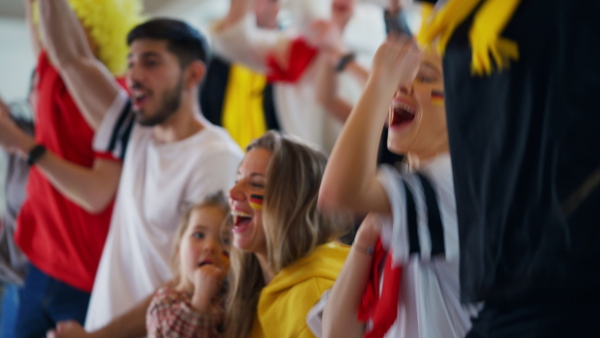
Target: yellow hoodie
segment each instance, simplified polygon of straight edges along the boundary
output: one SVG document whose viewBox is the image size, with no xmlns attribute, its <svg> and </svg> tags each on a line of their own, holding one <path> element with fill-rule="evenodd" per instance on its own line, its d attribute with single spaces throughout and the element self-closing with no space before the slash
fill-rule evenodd
<svg viewBox="0 0 600 338">
<path fill-rule="evenodd" d="M 348 246 L 332 242 L 318 247 L 308 256 L 299 260 L 278 273 L 269 284 L 262 289 L 259 300 L 257 313 L 250 337 L 255 338 L 294 338 L 315 337 L 308 328 L 306 321 L 306 317 L 311 308 L 318 302 L 323 292 L 332 287 L 334 282 L 341 270 L 350 249 Z"/>
</svg>

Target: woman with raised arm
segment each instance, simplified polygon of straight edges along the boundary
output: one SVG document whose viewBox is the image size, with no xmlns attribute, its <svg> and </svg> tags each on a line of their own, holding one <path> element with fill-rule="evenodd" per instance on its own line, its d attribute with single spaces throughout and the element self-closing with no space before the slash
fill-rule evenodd
<svg viewBox="0 0 600 338">
<path fill-rule="evenodd" d="M 327 337 L 463 337 L 470 326 L 470 316 L 477 314 L 474 306 L 463 307 L 459 300 L 458 238 L 451 165 L 446 128 L 443 76 L 440 56 L 432 53 L 422 53 L 409 37 L 392 35 L 381 46 L 375 56 L 371 75 L 364 93 L 353 110 L 335 146 L 325 173 L 318 203 L 325 209 L 348 208 L 362 212 L 371 212 L 359 230 L 349 257 L 326 303 L 323 316 L 323 333 Z M 389 122 L 388 146 L 391 151 L 406 156 L 406 168 L 401 172 L 387 166 L 376 168 L 377 152 L 384 114 L 388 114 Z"/>
</svg>

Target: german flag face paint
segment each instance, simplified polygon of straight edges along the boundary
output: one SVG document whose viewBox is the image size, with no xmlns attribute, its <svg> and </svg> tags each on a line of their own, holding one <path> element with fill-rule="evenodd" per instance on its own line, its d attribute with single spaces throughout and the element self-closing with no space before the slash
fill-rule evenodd
<svg viewBox="0 0 600 338">
<path fill-rule="evenodd" d="M 250 196 L 250 200 L 249 200 L 251 208 L 254 210 L 262 210 L 263 206 L 264 195 L 260 195 L 254 194 Z"/>
<path fill-rule="evenodd" d="M 444 92 L 437 90 L 432 90 L 431 95 L 432 104 L 439 106 L 443 106 L 445 101 L 444 98 Z"/>
</svg>

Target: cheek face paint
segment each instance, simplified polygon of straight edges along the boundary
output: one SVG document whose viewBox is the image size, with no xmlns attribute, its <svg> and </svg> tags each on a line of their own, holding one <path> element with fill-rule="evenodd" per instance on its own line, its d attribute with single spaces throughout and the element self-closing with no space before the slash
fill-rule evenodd
<svg viewBox="0 0 600 338">
<path fill-rule="evenodd" d="M 432 90 L 431 95 L 432 104 L 440 106 L 443 106 L 444 104 L 444 94 L 442 91 L 436 90 Z"/>
<path fill-rule="evenodd" d="M 262 210 L 263 206 L 263 202 L 264 196 L 260 195 L 254 195 L 254 194 L 250 196 L 250 200 L 249 200 L 251 208 L 254 210 Z"/>
</svg>

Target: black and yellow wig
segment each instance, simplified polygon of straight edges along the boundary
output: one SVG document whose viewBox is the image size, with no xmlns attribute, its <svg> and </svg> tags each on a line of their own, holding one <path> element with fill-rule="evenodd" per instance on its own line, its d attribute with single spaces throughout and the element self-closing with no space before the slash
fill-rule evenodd
<svg viewBox="0 0 600 338">
<path fill-rule="evenodd" d="M 450 38 L 458 26 L 474 12 L 474 20 L 469 32 L 469 38 L 472 51 L 472 58 L 471 69 L 473 74 L 477 75 L 490 74 L 493 70 L 492 57 L 497 71 L 508 67 L 511 60 L 518 60 L 519 54 L 517 43 L 501 36 L 502 32 L 514 13 L 521 0 L 449 0 L 434 9 L 431 5 L 427 4 L 422 27 L 418 36 L 419 43 L 427 48 L 435 47 L 442 56 Z"/>
</svg>

